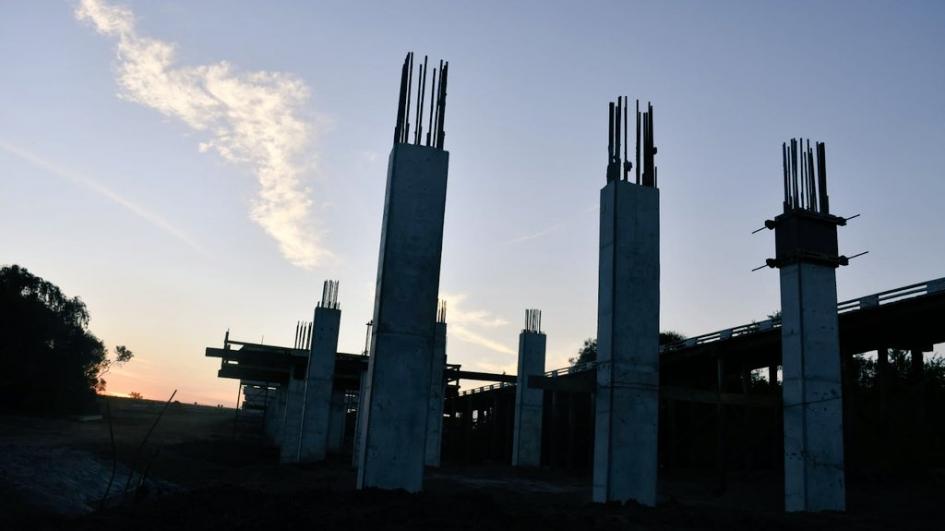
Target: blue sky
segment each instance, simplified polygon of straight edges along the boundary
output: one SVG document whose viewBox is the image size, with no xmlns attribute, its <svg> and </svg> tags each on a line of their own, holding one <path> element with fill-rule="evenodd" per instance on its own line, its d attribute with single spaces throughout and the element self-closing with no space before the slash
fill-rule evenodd
<svg viewBox="0 0 945 531">
<path fill-rule="evenodd" d="M 139 356 L 110 379 L 113 392 L 140 391 L 157 399 L 180 387 L 182 400 L 231 403 L 237 387 L 216 377 L 216 362 L 203 358 L 203 347 L 220 343 L 226 327 L 242 339 L 291 344 L 296 320 L 309 319 L 324 278 L 341 280 L 341 350 L 360 351 L 372 307 L 386 164 L 395 118 L 400 65 L 407 50 L 451 63 L 446 145 L 451 154 L 441 291 L 450 301 L 449 360 L 477 370 L 514 371 L 516 339 L 526 306 L 541 308 L 548 337 L 548 368 L 559 367 L 596 328 L 597 211 L 606 162 L 606 105 L 619 94 L 654 102 L 662 205 L 662 327 L 694 335 L 761 318 L 779 306 L 775 271 L 749 272 L 774 252 L 771 233 L 749 234 L 780 207 L 780 142 L 797 135 L 826 142 L 832 210 L 843 215 L 863 214 L 839 233 L 843 253 L 871 252 L 837 273 L 840 300 L 945 275 L 945 230 L 940 213 L 945 190 L 945 4 L 938 2 L 258 2 L 208 1 L 91 1 L 82 17 L 76 1 L 4 2 L 0 35 L 0 264 L 19 263 L 87 301 L 93 330 L 110 345 L 128 344 Z M 115 5 L 130 27 L 102 26 Z"/>
</svg>

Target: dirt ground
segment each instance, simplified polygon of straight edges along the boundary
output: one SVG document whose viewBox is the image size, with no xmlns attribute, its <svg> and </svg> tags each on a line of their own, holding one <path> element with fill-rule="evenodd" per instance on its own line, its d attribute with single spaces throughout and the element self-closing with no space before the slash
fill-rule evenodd
<svg viewBox="0 0 945 531">
<path fill-rule="evenodd" d="M 779 478 L 763 475 L 729 475 L 724 493 L 718 490 L 718 476 L 712 472 L 661 473 L 661 503 L 657 508 L 590 504 L 590 478 L 543 470 L 523 473 L 504 466 L 442 468 L 429 471 L 423 494 L 354 490 L 355 472 L 345 458 L 318 465 L 279 466 L 276 451 L 255 438 L 235 437 L 234 410 L 173 403 L 141 451 L 141 442 L 163 405 L 157 402 L 111 399 L 118 465 L 107 502 L 101 502 L 112 473 L 112 454 L 107 421 L 0 417 L 0 527 L 7 529 L 237 529 L 284 528 L 300 525 L 322 529 L 543 529 L 941 529 L 942 516 L 939 508 L 945 489 L 945 476 L 934 471 L 912 478 L 890 478 L 858 473 L 848 477 L 848 511 L 843 514 L 783 514 Z M 138 474 L 128 483 L 129 469 L 148 472 L 145 481 Z"/>
</svg>

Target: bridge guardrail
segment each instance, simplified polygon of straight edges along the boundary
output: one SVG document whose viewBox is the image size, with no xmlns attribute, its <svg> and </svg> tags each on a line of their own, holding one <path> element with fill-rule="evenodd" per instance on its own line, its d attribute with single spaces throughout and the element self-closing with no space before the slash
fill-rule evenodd
<svg viewBox="0 0 945 531">
<path fill-rule="evenodd" d="M 839 314 L 875 307 L 889 303 L 945 291 L 945 277 L 939 278 L 849 300 L 838 303 L 837 308 Z M 733 338 L 762 331 L 772 330 L 781 326 L 781 318 L 776 318 L 747 324 L 693 337 L 661 347 L 660 352 L 665 352 Z M 545 376 L 552 377 L 583 372 L 597 367 L 596 360 L 545 372 Z M 461 396 L 516 385 L 512 382 L 485 386 L 460 393 Z"/>
</svg>

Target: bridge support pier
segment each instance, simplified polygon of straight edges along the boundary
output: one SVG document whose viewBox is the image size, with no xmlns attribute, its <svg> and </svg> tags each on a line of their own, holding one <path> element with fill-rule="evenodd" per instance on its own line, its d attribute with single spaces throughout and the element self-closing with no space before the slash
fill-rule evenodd
<svg viewBox="0 0 945 531">
<path fill-rule="evenodd" d="M 533 376 L 543 376 L 545 368 L 546 348 L 546 335 L 539 330 L 536 323 L 526 323 L 526 329 L 521 332 L 519 338 L 518 360 L 512 455 L 512 465 L 519 467 L 537 467 L 541 465 L 543 403 L 544 389 L 533 389 L 528 387 L 528 377 Z M 526 312 L 537 312 L 540 316 L 539 310 L 530 310 Z"/>
<path fill-rule="evenodd" d="M 332 414 L 335 407 L 335 394 L 333 386 L 341 312 L 338 308 L 335 297 L 329 289 L 330 284 L 335 290 L 338 286 L 330 281 L 326 281 L 322 299 L 315 309 L 313 320 L 313 334 L 308 363 L 304 400 L 305 405 L 303 414 L 299 458 L 300 462 L 315 462 L 324 460 L 329 449 Z M 344 394 L 341 390 L 342 406 Z"/>
<path fill-rule="evenodd" d="M 659 388 L 659 190 L 654 186 L 642 186 L 629 181 L 613 180 L 601 190 L 598 323 L 598 356 L 593 480 L 593 500 L 598 503 L 633 500 L 644 505 L 655 506 L 657 493 L 657 456 Z"/>
<path fill-rule="evenodd" d="M 440 149 L 420 145 L 396 143 L 390 156 L 383 221 L 369 364 L 365 395 L 362 400 L 361 427 L 357 488 L 404 489 L 410 493 L 422 490 L 426 450 L 427 426 L 441 255 L 447 179 L 448 153 Z"/>
<path fill-rule="evenodd" d="M 441 462 L 443 415 L 445 384 L 444 376 L 446 361 L 447 324 L 439 317 L 434 330 L 434 349 L 431 367 L 431 383 L 427 424 L 426 449 L 425 465 L 439 467 Z"/>
</svg>

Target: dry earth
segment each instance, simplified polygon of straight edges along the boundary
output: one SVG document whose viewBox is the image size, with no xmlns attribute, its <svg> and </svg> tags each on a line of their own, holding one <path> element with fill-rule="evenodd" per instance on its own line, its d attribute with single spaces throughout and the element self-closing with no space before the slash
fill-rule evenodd
<svg viewBox="0 0 945 531">
<path fill-rule="evenodd" d="M 299 527 L 326 529 L 681 529 L 941 529 L 942 518 L 938 506 L 945 491 L 945 479 L 931 471 L 917 478 L 889 478 L 856 473 L 849 478 L 849 511 L 844 514 L 784 515 L 780 509 L 779 478 L 762 475 L 730 477 L 724 492 L 720 494 L 714 473 L 664 473 L 661 482 L 662 503 L 656 508 L 590 504 L 588 478 L 551 471 L 519 472 L 506 467 L 448 467 L 428 473 L 425 492 L 413 495 L 401 492 L 355 491 L 354 471 L 344 459 L 320 465 L 278 466 L 276 452 L 252 437 L 235 437 L 234 410 L 178 404 L 172 404 L 141 452 L 137 450 L 162 405 L 157 402 L 111 399 L 118 463 L 109 501 L 99 510 L 112 470 L 112 452 L 105 420 L 82 421 L 0 416 L 0 507 L 5 529 L 250 529 Z M 145 482 L 137 475 L 126 495 L 122 495 L 130 469 L 148 470 Z"/>
</svg>

